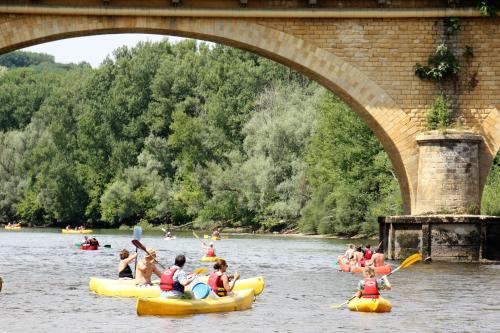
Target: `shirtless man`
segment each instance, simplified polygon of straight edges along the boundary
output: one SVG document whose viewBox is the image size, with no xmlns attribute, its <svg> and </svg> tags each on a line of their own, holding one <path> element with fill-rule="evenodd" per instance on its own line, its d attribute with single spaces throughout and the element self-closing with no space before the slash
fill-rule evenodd
<svg viewBox="0 0 500 333">
<path fill-rule="evenodd" d="M 155 261 L 156 255 L 156 251 L 152 248 L 148 248 L 149 255 L 146 255 L 137 265 L 136 272 L 135 277 L 136 275 L 136 285 L 152 285 L 151 277 L 154 272 L 158 277 L 161 277 L 162 273 L 156 266 Z"/>
<path fill-rule="evenodd" d="M 379 247 L 378 249 L 377 247 L 376 253 L 372 255 L 372 258 L 366 262 L 366 264 L 372 266 L 377 267 L 384 266 L 384 256 L 383 251 L 381 247 Z"/>
</svg>

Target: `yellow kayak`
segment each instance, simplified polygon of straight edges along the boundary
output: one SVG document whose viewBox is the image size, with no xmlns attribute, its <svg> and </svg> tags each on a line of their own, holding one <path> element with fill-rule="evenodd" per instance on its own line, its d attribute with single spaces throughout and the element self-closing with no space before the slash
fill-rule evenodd
<svg viewBox="0 0 500 333">
<path fill-rule="evenodd" d="M 93 233 L 93 230 L 89 229 L 80 230 L 66 229 L 61 229 L 62 233 L 65 234 L 88 234 Z"/>
<path fill-rule="evenodd" d="M 209 257 L 205 256 L 201 258 L 201 262 L 214 262 L 220 259 L 219 257 Z"/>
<path fill-rule="evenodd" d="M 138 298 L 136 305 L 137 315 L 187 315 L 203 313 L 221 312 L 245 310 L 251 308 L 254 297 L 254 293 L 252 289 L 246 289 L 233 292 L 233 295 L 229 296 L 212 298 L 198 299 L 182 299 L 152 298 Z"/>
<path fill-rule="evenodd" d="M 21 230 L 22 227 L 20 226 L 13 226 L 15 227 L 9 226 L 5 226 L 5 230 Z"/>
<path fill-rule="evenodd" d="M 150 286 L 139 287 L 135 285 L 135 280 L 120 280 L 91 277 L 89 283 L 89 289 L 95 293 L 100 295 L 107 296 L 134 297 L 159 297 L 160 293 L 160 289 L 158 284 Z M 248 289 L 253 289 L 255 296 L 259 295 L 263 292 L 265 285 L 264 277 L 253 277 L 255 278 L 242 279 L 238 280 L 235 285 L 233 291 Z M 208 276 L 199 277 L 199 282 L 208 283 Z M 186 290 L 190 290 L 191 285 L 187 285 Z"/>
<path fill-rule="evenodd" d="M 351 311 L 368 312 L 375 312 L 379 313 L 386 312 L 391 312 L 392 306 L 389 301 L 381 297 L 377 298 L 355 298 L 350 301 L 347 305 Z"/>
<path fill-rule="evenodd" d="M 221 239 L 220 235 L 219 237 L 214 236 L 204 235 L 205 240 L 206 239 L 210 239 L 214 241 L 216 241 L 221 240 Z"/>
</svg>

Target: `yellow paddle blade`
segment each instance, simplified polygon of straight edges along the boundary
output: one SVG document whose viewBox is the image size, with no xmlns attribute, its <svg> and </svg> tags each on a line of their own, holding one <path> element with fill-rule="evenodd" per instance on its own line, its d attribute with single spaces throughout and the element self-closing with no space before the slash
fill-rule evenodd
<svg viewBox="0 0 500 333">
<path fill-rule="evenodd" d="M 193 230 L 193 234 L 195 238 L 199 239 L 199 237 Z"/>
<path fill-rule="evenodd" d="M 422 257 L 420 253 L 416 253 L 410 256 L 406 259 L 403 262 L 400 266 L 401 268 L 405 268 L 417 262 L 422 260 Z"/>
<path fill-rule="evenodd" d="M 202 274 L 208 271 L 208 268 L 198 268 L 196 269 L 195 269 L 193 273 L 197 275 Z"/>
</svg>

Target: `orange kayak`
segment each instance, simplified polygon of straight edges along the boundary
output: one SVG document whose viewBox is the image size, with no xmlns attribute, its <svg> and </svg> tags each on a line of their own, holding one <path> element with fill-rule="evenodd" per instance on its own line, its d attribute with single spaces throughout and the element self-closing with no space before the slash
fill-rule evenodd
<svg viewBox="0 0 500 333">
<path fill-rule="evenodd" d="M 351 267 L 347 262 L 345 258 L 340 258 L 338 261 L 339 269 L 344 272 L 361 273 L 363 272 L 364 268 L 365 267 Z M 383 275 L 388 274 L 392 271 L 392 267 L 389 265 L 382 265 L 384 266 L 374 267 L 375 273 L 378 274 Z"/>
</svg>

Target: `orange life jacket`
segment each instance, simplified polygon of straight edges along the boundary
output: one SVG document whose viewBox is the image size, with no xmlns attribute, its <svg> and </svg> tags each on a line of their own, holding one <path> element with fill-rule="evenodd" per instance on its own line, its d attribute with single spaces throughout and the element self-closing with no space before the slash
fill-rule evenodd
<svg viewBox="0 0 500 333">
<path fill-rule="evenodd" d="M 379 298 L 380 294 L 377 285 L 377 279 L 375 278 L 365 278 L 364 281 L 364 289 L 362 292 L 362 298 Z"/>
<path fill-rule="evenodd" d="M 174 281 L 173 278 L 174 275 L 177 270 L 176 268 L 170 268 L 165 271 L 162 275 L 160 281 L 160 289 L 164 291 L 169 291 L 176 290 L 182 292 L 184 292 L 184 286 L 178 281 Z"/>
<path fill-rule="evenodd" d="M 211 248 L 208 248 L 206 255 L 208 257 L 215 257 L 216 255 L 215 256 L 215 252 L 214 248 L 210 247 Z"/>
<path fill-rule="evenodd" d="M 224 287 L 223 282 L 220 275 L 216 272 L 211 272 L 207 283 L 210 287 L 217 295 L 222 297 L 227 295 L 227 291 Z"/>
</svg>

